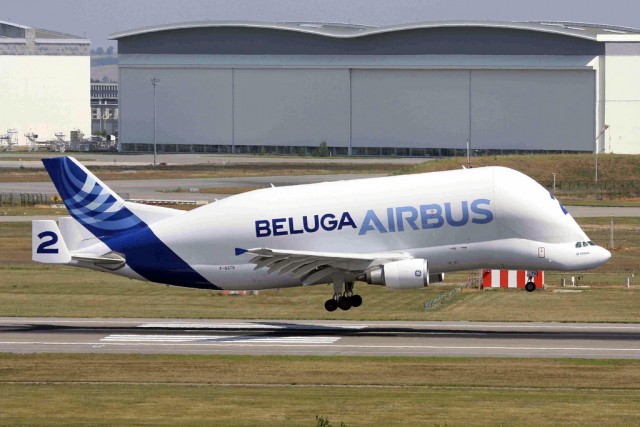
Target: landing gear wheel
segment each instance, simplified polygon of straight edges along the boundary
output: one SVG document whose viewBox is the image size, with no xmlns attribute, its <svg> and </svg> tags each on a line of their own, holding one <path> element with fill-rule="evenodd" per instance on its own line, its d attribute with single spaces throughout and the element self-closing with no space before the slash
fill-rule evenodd
<svg viewBox="0 0 640 427">
<path fill-rule="evenodd" d="M 325 308 L 328 312 L 332 312 L 336 310 L 338 308 L 338 304 L 336 300 L 334 299 L 330 299 L 325 302 Z"/>
<path fill-rule="evenodd" d="M 349 310 L 352 306 L 351 298 L 349 297 L 344 296 L 339 300 L 338 305 L 338 307 L 342 310 L 344 311 Z"/>
<path fill-rule="evenodd" d="M 525 286 L 525 290 L 528 292 L 532 292 L 536 290 L 536 286 L 535 283 L 531 282 L 527 282 Z"/>
<path fill-rule="evenodd" d="M 361 306 L 363 301 L 361 296 L 359 295 L 354 295 L 350 297 L 352 307 L 356 308 L 360 306 Z"/>
<path fill-rule="evenodd" d="M 344 273 L 340 273 L 338 274 L 334 274 L 333 281 L 333 285 L 334 293 L 333 298 L 325 302 L 325 309 L 330 312 L 332 312 L 339 308 L 345 312 L 353 307 L 358 307 L 362 305 L 362 297 L 353 293 L 354 287 L 354 282 L 345 281 Z"/>
</svg>

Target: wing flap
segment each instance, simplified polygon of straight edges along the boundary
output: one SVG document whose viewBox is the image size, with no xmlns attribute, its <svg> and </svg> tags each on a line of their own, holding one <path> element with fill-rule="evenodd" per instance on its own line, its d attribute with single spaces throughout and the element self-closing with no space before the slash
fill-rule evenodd
<svg viewBox="0 0 640 427">
<path fill-rule="evenodd" d="M 331 276 L 332 276 L 336 269 L 329 267 L 323 268 L 310 275 L 302 281 L 303 285 L 308 286 L 317 283 L 321 283 Z"/>
<path fill-rule="evenodd" d="M 267 268 L 269 273 L 281 275 L 290 274 L 301 280 L 304 285 L 308 285 L 316 283 L 321 283 L 335 272 L 347 273 L 353 276 L 358 276 L 371 268 L 387 262 L 410 258 L 407 254 L 398 252 L 388 253 L 339 253 L 284 250 L 265 248 L 255 248 L 246 250 L 242 249 L 240 253 L 247 253 L 255 256 L 249 261 L 256 265 L 254 270 Z"/>
</svg>

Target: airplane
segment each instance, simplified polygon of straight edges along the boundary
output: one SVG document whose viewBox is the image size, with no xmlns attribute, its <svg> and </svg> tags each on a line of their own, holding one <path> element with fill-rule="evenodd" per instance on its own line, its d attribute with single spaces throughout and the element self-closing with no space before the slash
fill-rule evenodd
<svg viewBox="0 0 640 427">
<path fill-rule="evenodd" d="M 502 167 L 488 167 L 261 189 L 233 196 L 187 211 L 125 201 L 73 157 L 55 157 L 42 160 L 70 215 L 54 220 L 34 220 L 32 226 L 32 259 L 37 262 L 82 267 L 135 279 L 183 287 L 216 290 L 258 290 L 333 283 L 333 296 L 324 303 L 326 311 L 345 310 L 362 305 L 362 297 L 354 293 L 354 282 L 359 281 L 394 289 L 422 288 L 443 281 L 445 273 L 483 268 L 569 271 L 596 268 L 611 258 L 610 252 L 592 242 L 558 200 L 536 181 L 517 171 Z M 528 282 L 526 290 L 535 291 L 535 284 Z"/>
</svg>

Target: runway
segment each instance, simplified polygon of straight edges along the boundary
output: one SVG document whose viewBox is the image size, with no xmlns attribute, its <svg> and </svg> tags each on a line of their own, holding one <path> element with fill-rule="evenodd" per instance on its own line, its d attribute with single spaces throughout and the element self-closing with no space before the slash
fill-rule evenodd
<svg viewBox="0 0 640 427">
<path fill-rule="evenodd" d="M 104 353 L 281 355 L 366 356 L 456 356 L 479 357 L 513 357 L 520 358 L 543 357 L 606 359 L 640 359 L 640 324 L 508 323 L 444 322 L 267 321 L 223 320 L 112 319 L 23 318 L 0 318 L 0 352 L 23 353 Z"/>
</svg>

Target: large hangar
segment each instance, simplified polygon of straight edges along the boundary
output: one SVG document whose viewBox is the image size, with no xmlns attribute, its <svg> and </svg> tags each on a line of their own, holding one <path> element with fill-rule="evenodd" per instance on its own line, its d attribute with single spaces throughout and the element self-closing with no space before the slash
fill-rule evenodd
<svg viewBox="0 0 640 427">
<path fill-rule="evenodd" d="M 154 112 L 156 119 L 156 139 L 159 151 L 235 152 L 244 153 L 274 152 L 289 153 L 309 152 L 325 141 L 337 155 L 447 155 L 465 151 L 468 140 L 472 149 L 491 152 L 594 152 L 640 153 L 640 30 L 576 23 L 435 22 L 384 27 L 303 23 L 199 22 L 152 27 L 113 34 L 112 38 L 118 40 L 120 99 L 120 142 L 122 151 L 150 151 L 154 140 Z M 157 79 L 155 106 L 152 79 Z"/>
</svg>

